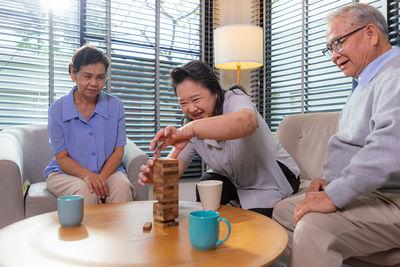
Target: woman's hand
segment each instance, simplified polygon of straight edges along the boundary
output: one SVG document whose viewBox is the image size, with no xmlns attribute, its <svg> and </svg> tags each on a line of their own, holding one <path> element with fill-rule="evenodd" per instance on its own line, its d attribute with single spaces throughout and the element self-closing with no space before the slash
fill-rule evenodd
<svg viewBox="0 0 400 267">
<path fill-rule="evenodd" d="M 195 137 L 195 133 L 191 123 L 189 123 L 184 126 L 178 129 L 172 126 L 169 126 L 165 129 L 158 132 L 153 139 L 150 145 L 150 150 L 155 150 L 153 157 L 153 161 L 157 159 L 161 151 L 166 147 L 172 145 L 174 149 L 170 157 L 176 159 L 185 146 L 188 144 L 191 138 Z M 161 142 L 156 149 L 155 148 L 157 143 Z"/>
<path fill-rule="evenodd" d="M 98 197 L 102 199 L 109 196 L 109 189 L 105 178 L 104 178 L 100 175 L 95 173 L 91 173 L 83 178 L 83 180 L 87 183 L 89 190 L 92 193 L 94 191 Z"/>
<path fill-rule="evenodd" d="M 152 160 L 148 160 L 147 165 L 142 165 L 140 168 L 141 171 L 138 176 L 138 183 L 142 186 L 143 186 L 147 183 L 152 183 L 153 181 L 153 173 L 154 161 Z"/>
</svg>

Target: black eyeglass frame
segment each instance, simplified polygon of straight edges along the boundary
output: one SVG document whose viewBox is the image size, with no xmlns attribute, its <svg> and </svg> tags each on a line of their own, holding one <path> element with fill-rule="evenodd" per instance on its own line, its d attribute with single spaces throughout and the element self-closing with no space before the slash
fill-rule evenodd
<svg viewBox="0 0 400 267">
<path fill-rule="evenodd" d="M 346 40 L 343 40 L 343 39 L 361 30 L 367 26 L 368 25 L 364 25 L 338 38 L 332 41 L 329 46 L 328 46 L 322 50 L 323 55 L 328 57 L 331 58 L 333 54 L 333 51 L 335 51 L 338 53 L 342 53 L 343 51 L 342 43 Z M 335 44 L 334 47 L 336 48 L 332 48 L 332 45 Z"/>
</svg>

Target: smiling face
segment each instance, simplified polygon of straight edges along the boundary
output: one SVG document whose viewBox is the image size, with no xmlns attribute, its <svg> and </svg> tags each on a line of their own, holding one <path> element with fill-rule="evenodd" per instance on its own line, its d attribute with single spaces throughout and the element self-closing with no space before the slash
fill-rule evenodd
<svg viewBox="0 0 400 267">
<path fill-rule="evenodd" d="M 210 117 L 214 116 L 214 110 L 216 102 L 217 96 L 216 94 L 212 94 L 209 90 L 200 83 L 187 79 L 180 83 L 176 87 L 176 91 L 180 107 L 184 114 L 191 119 L 196 120 Z"/>
<path fill-rule="evenodd" d="M 105 84 L 106 78 L 106 70 L 104 64 L 100 62 L 96 63 L 82 66 L 77 73 L 71 72 L 71 77 L 73 81 L 75 81 L 78 88 L 75 92 L 81 97 L 90 100 L 96 100 L 101 91 Z"/>
<path fill-rule="evenodd" d="M 357 78 L 361 72 L 372 60 L 372 55 L 371 44 L 366 32 L 369 26 L 368 25 L 364 28 L 347 37 L 343 38 L 342 43 L 343 52 L 339 53 L 333 50 L 332 61 L 346 76 Z M 353 25 L 347 21 L 346 17 L 337 17 L 329 23 L 326 35 L 326 42 L 328 46 L 332 41 L 353 31 L 363 25 Z"/>
</svg>

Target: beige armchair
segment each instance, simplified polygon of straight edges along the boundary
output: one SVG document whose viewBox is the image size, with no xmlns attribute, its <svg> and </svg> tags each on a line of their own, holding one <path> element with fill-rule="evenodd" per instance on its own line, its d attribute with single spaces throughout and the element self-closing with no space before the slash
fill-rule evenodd
<svg viewBox="0 0 400 267">
<path fill-rule="evenodd" d="M 7 128 L 0 132 L 0 228 L 4 226 L 24 218 L 56 210 L 57 206 L 56 197 L 47 190 L 43 171 L 53 156 L 49 144 L 47 125 L 30 125 L 28 126 L 20 126 Z M 135 200 L 148 200 L 148 187 L 142 187 L 137 184 L 137 178 L 140 166 L 148 161 L 148 156 L 142 151 L 131 141 L 127 139 L 127 143 L 123 160 L 129 179 L 136 189 L 136 195 Z M 24 196 L 23 187 L 25 181 L 29 181 L 30 185 Z"/>
<path fill-rule="evenodd" d="M 326 160 L 327 148 L 328 139 L 338 130 L 338 126 L 339 112 L 317 113 L 299 114 L 288 116 L 282 121 L 277 130 L 276 137 L 282 145 L 293 158 L 299 167 L 301 182 L 299 193 L 306 191 L 311 181 L 316 178 L 320 177 L 323 165 Z M 400 266 L 400 248 L 396 248 L 388 251 L 374 254 L 367 257 L 350 258 L 344 262 L 354 267 Z"/>
</svg>

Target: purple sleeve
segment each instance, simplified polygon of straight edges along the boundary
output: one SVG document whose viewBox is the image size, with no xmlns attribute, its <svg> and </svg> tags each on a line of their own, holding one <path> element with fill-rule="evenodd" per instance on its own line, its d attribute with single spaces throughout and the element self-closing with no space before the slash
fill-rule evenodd
<svg viewBox="0 0 400 267">
<path fill-rule="evenodd" d="M 59 102 L 54 104 L 56 104 L 57 105 L 53 105 L 49 108 L 48 117 L 48 133 L 49 137 L 50 147 L 54 155 L 66 149 L 64 133 L 61 124 L 61 110 L 60 108 L 61 106 Z"/>
<path fill-rule="evenodd" d="M 116 146 L 125 146 L 126 144 L 126 138 L 125 121 L 125 117 L 124 108 L 122 102 L 123 101 L 120 101 L 119 110 L 118 123 L 117 128 L 118 126 L 117 133 L 117 137 Z"/>
</svg>

